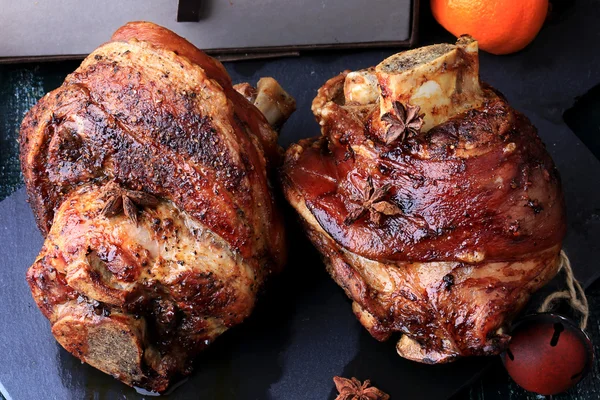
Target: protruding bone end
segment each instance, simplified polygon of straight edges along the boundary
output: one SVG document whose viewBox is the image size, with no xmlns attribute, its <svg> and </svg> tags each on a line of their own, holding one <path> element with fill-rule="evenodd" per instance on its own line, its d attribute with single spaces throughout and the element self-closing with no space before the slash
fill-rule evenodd
<svg viewBox="0 0 600 400">
<path fill-rule="evenodd" d="M 248 100 L 254 104 L 263 114 L 271 126 L 276 130 L 280 128 L 296 109 L 296 104 L 294 98 L 287 93 L 279 84 L 276 80 L 270 77 L 266 77 L 259 80 L 256 89 L 247 83 L 236 84 L 234 88 Z"/>
</svg>

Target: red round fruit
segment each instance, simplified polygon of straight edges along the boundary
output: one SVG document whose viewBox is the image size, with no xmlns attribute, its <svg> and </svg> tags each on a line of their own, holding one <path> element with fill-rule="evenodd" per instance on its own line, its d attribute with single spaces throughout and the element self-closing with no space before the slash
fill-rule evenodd
<svg viewBox="0 0 600 400">
<path fill-rule="evenodd" d="M 578 383 L 588 371 L 593 361 L 593 350 L 590 340 L 584 332 L 567 319 L 561 316 L 553 314 L 537 314 L 525 318 L 514 327 L 511 341 L 503 357 L 504 364 L 509 374 L 517 384 L 527 390 L 544 395 L 552 395 L 563 392 Z"/>
</svg>

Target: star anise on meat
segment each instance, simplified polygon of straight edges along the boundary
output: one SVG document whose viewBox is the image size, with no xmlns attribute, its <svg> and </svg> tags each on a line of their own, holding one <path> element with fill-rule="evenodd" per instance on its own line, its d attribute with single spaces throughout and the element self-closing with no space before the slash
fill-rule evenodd
<svg viewBox="0 0 600 400">
<path fill-rule="evenodd" d="M 335 400 L 388 400 L 390 396 L 377 388 L 370 385 L 370 380 L 365 380 L 363 384 L 356 378 L 347 379 L 342 377 L 337 376 L 332 378 L 339 393 Z"/>
<path fill-rule="evenodd" d="M 406 107 L 399 101 L 392 102 L 393 112 L 386 112 L 381 118 L 382 121 L 386 122 L 389 126 L 383 139 L 387 146 L 398 139 L 402 141 L 417 135 L 422 127 L 424 122 L 423 120 L 424 114 L 419 114 L 420 108 L 418 105 L 413 106 L 407 103 Z"/>
<path fill-rule="evenodd" d="M 101 212 L 102 215 L 108 218 L 124 213 L 133 223 L 137 225 L 137 221 L 138 207 L 155 207 L 160 201 L 154 196 L 142 191 L 127 190 L 114 181 L 107 184 L 102 197 L 106 202 Z"/>
<path fill-rule="evenodd" d="M 377 188 L 374 187 L 373 180 L 370 175 L 366 180 L 362 182 L 362 187 L 356 188 L 359 189 L 348 197 L 354 202 L 346 204 L 350 212 L 344 222 L 347 226 L 361 217 L 364 213 L 368 211 L 370 220 L 378 225 L 381 221 L 382 215 L 396 215 L 401 213 L 400 208 L 388 201 L 383 200 L 391 188 L 391 184 L 386 184 Z"/>
</svg>

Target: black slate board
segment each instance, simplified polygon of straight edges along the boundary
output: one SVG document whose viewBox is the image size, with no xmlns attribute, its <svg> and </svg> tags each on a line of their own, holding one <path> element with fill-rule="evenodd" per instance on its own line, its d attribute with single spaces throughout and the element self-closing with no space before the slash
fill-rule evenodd
<svg viewBox="0 0 600 400">
<path fill-rule="evenodd" d="M 286 271 L 272 282 L 253 315 L 245 324 L 228 332 L 197 360 L 197 370 L 186 383 L 166 397 L 170 399 L 322 399 L 335 397 L 331 377 L 338 375 L 369 379 L 398 399 L 444 399 L 455 393 L 489 365 L 489 358 L 474 358 L 447 365 L 425 366 L 402 359 L 395 355 L 393 342 L 377 343 L 357 322 L 350 309 L 350 303 L 343 293 L 325 273 L 318 255 L 304 238 L 288 209 L 291 250 Z M 25 272 L 39 251 L 42 241 L 25 198 L 25 190 L 21 189 L 0 204 L 0 258 L 3 262 L 0 284 L 0 356 L 0 389 L 8 399 L 138 399 L 145 398 L 126 386 L 75 359 L 60 347 L 51 336 L 48 324 L 33 302 L 24 278 Z M 578 278 L 587 285 L 599 276 L 595 261 L 600 258 L 600 249 L 596 240 L 600 231 L 598 208 L 600 204 L 600 186 L 585 185 L 586 180 L 600 176 L 600 164 L 570 131 L 551 126 L 534 115 L 532 119 L 547 136 L 565 135 L 554 158 L 559 161 L 566 157 L 570 168 L 561 169 L 568 200 L 578 205 L 569 209 L 570 230 L 565 243 Z"/>
<path fill-rule="evenodd" d="M 490 360 L 484 358 L 467 360 L 444 366 L 425 366 L 402 359 L 395 354 L 394 343 L 378 343 L 360 326 L 351 311 L 350 302 L 324 271 L 318 255 L 299 233 L 299 229 L 292 220 L 290 262 L 285 273 L 273 281 L 249 320 L 218 339 L 212 347 L 198 358 L 196 371 L 189 380 L 166 398 L 175 399 L 320 399 L 334 398 L 332 377 L 336 375 L 355 376 L 361 379 L 373 378 L 373 382 L 391 393 L 402 394 L 403 399 L 443 398 L 455 392 L 486 366 Z M 34 304 L 24 277 L 25 271 L 38 253 L 42 240 L 25 199 L 25 190 L 21 189 L 0 204 L 0 219 L 4 221 L 0 231 L 0 258 L 3 262 L 0 284 L 0 356 L 0 382 L 5 386 L 1 390 L 8 399 L 140 399 L 144 397 L 112 378 L 80 362 L 61 348 L 52 337 L 48 323 Z"/>
<path fill-rule="evenodd" d="M 168 399 L 334 399 L 332 376 L 339 375 L 369 379 L 397 399 L 446 399 L 478 375 L 489 363 L 489 359 L 471 359 L 444 366 L 423 366 L 395 357 L 393 343 L 381 344 L 371 338 L 352 316 L 349 301 L 326 274 L 317 254 L 303 238 L 293 218 L 288 230 L 290 237 L 290 261 L 285 272 L 271 284 L 251 318 L 244 324 L 227 333 L 199 358 L 195 374 Z M 562 121 L 562 112 L 580 95 L 600 81 L 600 69 L 593 67 L 600 62 L 600 53 L 589 50 L 589 41 L 576 40 L 581 37 L 593 37 L 598 28 L 599 9 L 593 1 L 578 2 L 578 20 L 569 14 L 544 28 L 532 46 L 513 56 L 498 57 L 481 54 L 481 77 L 502 91 L 516 108 L 524 112 L 538 128 L 562 175 L 568 210 L 569 229 L 565 247 L 574 265 L 576 276 L 588 287 L 599 274 L 597 264 L 600 256 L 600 163 Z M 25 271 L 38 253 L 42 241 L 21 190 L 0 204 L 0 258 L 3 264 L 0 269 L 0 389 L 10 399 L 142 399 L 134 391 L 72 357 L 53 340 L 47 323 L 33 302 L 24 279 Z M 310 112 L 310 103 L 318 87 L 327 79 L 345 69 L 358 69 L 376 64 L 395 51 L 370 50 L 355 52 L 319 53 L 294 59 L 246 62 L 227 65 L 234 81 L 255 81 L 261 76 L 274 76 L 297 98 L 299 108 L 282 131 L 281 144 L 285 146 L 299 138 L 317 135 L 318 128 Z M 424 44 L 454 40 L 451 36 L 436 29 L 423 29 Z"/>
</svg>

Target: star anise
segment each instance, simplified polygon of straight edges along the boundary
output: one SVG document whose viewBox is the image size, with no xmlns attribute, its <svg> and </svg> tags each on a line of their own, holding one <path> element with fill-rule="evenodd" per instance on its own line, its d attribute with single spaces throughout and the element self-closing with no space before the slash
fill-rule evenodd
<svg viewBox="0 0 600 400">
<path fill-rule="evenodd" d="M 388 400 L 390 396 L 377 388 L 370 385 L 370 380 L 365 380 L 363 384 L 355 377 L 349 379 L 337 376 L 332 378 L 339 393 L 335 400 Z"/>
<path fill-rule="evenodd" d="M 102 215 L 108 218 L 124 213 L 133 223 L 137 225 L 137 219 L 138 207 L 154 207 L 159 203 L 158 199 L 154 196 L 141 191 L 126 190 L 114 181 L 107 184 L 102 199 L 106 199 L 106 203 L 101 212 Z"/>
<path fill-rule="evenodd" d="M 406 107 L 399 101 L 392 102 L 393 112 L 385 113 L 380 119 L 390 125 L 389 126 L 383 139 L 386 145 L 388 145 L 400 138 L 401 142 L 418 134 L 423 125 L 424 121 L 423 120 L 424 114 L 419 114 L 420 108 L 418 105 L 413 106 L 407 103 Z"/>
<path fill-rule="evenodd" d="M 377 188 L 374 187 L 372 178 L 370 175 L 363 183 L 362 187 L 359 187 L 357 192 L 351 194 L 349 198 L 356 203 L 348 203 L 347 206 L 350 212 L 343 223 L 348 225 L 360 218 L 364 213 L 368 211 L 370 220 L 378 225 L 381 221 L 382 215 L 396 215 L 401 213 L 401 210 L 395 205 L 388 201 L 383 200 L 391 187 L 390 183 Z"/>
</svg>

